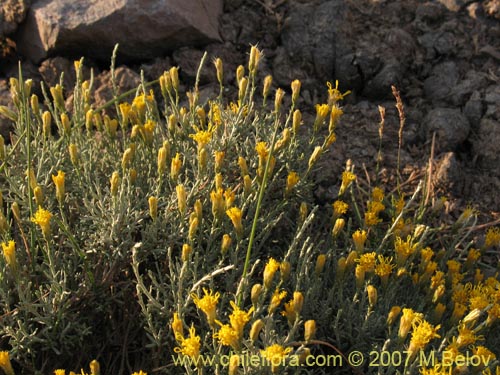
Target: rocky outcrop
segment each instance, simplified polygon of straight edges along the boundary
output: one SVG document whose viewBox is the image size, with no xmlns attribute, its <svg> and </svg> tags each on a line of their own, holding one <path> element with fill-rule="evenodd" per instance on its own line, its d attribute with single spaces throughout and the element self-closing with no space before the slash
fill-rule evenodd
<svg viewBox="0 0 500 375">
<path fill-rule="evenodd" d="M 11 34 L 16 31 L 18 24 L 24 20 L 26 13 L 29 7 L 30 1 L 28 0 L 2 0 L 0 7 L 0 36 L 7 35 Z"/>
<path fill-rule="evenodd" d="M 18 50 L 25 56 L 37 62 L 57 53 L 78 56 L 86 55 L 108 61 L 116 43 L 120 44 L 119 55 L 122 61 L 143 60 L 161 55 L 185 45 L 202 45 L 212 41 L 220 40 L 218 29 L 218 18 L 222 11 L 222 0 L 154 0 L 150 1 L 130 0 L 97 1 L 85 0 L 80 1 L 66 0 L 37 0 L 32 6 L 26 18 L 26 22 L 20 27 L 17 39 Z"/>
</svg>

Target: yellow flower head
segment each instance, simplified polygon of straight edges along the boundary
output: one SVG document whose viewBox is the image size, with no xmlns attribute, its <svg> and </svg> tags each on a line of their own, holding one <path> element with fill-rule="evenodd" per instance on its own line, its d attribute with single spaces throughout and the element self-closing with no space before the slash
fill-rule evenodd
<svg viewBox="0 0 500 375">
<path fill-rule="evenodd" d="M 202 310 L 206 315 L 210 326 L 213 328 L 214 326 L 216 315 L 216 310 L 217 304 L 221 293 L 218 292 L 214 294 L 212 290 L 208 290 L 204 288 L 204 295 L 201 299 L 195 294 L 190 294 L 193 300 L 198 309 Z"/>
<path fill-rule="evenodd" d="M 349 95 L 352 91 L 346 91 L 346 92 L 342 94 L 338 88 L 339 84 L 338 80 L 336 80 L 335 84 L 335 88 L 330 82 L 327 82 L 328 92 L 329 99 L 328 100 L 329 104 L 333 105 L 334 104 L 341 100 L 343 100 L 345 96 Z"/>
<path fill-rule="evenodd" d="M 398 266 L 403 266 L 409 256 L 413 254 L 417 248 L 418 243 L 412 245 L 412 240 L 410 236 L 408 236 L 406 241 L 403 241 L 400 237 L 396 237 L 395 245 L 396 258 Z"/>
<path fill-rule="evenodd" d="M 367 237 L 367 231 L 358 229 L 352 234 L 352 238 L 357 252 L 361 253 L 364 251 L 364 247 Z"/>
<path fill-rule="evenodd" d="M 271 298 L 271 300 L 269 306 L 269 314 L 272 314 L 281 303 L 284 298 L 285 298 L 288 292 L 284 291 L 284 290 L 280 292 L 279 289 L 276 289 Z"/>
<path fill-rule="evenodd" d="M 273 258 L 270 258 L 267 263 L 264 269 L 263 276 L 263 282 L 266 289 L 269 289 L 271 285 L 274 275 L 279 268 L 280 267 L 280 263 Z"/>
<path fill-rule="evenodd" d="M 228 215 L 232 222 L 235 228 L 237 235 L 240 236 L 243 234 L 242 217 L 242 210 L 237 207 L 232 207 L 226 211 L 227 216 Z"/>
<path fill-rule="evenodd" d="M 435 327 L 424 320 L 414 320 L 412 323 L 413 329 L 412 336 L 410 342 L 409 350 L 412 355 L 424 348 L 432 339 L 441 337 L 436 333 L 440 328 L 440 324 Z"/>
<path fill-rule="evenodd" d="M 339 191 L 339 195 L 342 195 L 348 188 L 351 184 L 352 182 L 356 180 L 356 176 L 352 172 L 346 171 L 345 170 L 342 174 L 342 181 L 341 186 Z"/>
<path fill-rule="evenodd" d="M 259 157 L 259 159 L 264 160 L 266 160 L 268 155 L 268 152 L 267 143 L 262 141 L 257 143 L 255 149 Z"/>
<path fill-rule="evenodd" d="M 181 336 L 175 337 L 180 344 L 180 346 L 174 348 L 174 352 L 187 356 L 193 359 L 198 358 L 200 350 L 200 337 L 196 335 L 194 325 L 189 330 L 189 337 L 185 338 Z"/>
<path fill-rule="evenodd" d="M 42 233 L 47 238 L 50 234 L 50 222 L 52 215 L 50 212 L 44 209 L 40 206 L 39 205 L 37 212 L 36 212 L 34 217 L 31 218 L 31 221 L 40 226 Z"/>
<path fill-rule="evenodd" d="M 211 141 L 212 136 L 212 132 L 201 130 L 194 134 L 190 134 L 189 137 L 190 137 L 197 142 L 197 145 L 200 150 L 202 148 L 206 145 Z"/>
<path fill-rule="evenodd" d="M 372 192 L 372 200 L 378 202 L 382 202 L 382 201 L 384 197 L 384 193 L 383 189 L 379 188 L 380 187 L 375 187 Z"/>
<path fill-rule="evenodd" d="M 500 246 L 500 230 L 499 226 L 494 228 L 489 228 L 486 234 L 484 247 L 487 249 L 496 246 Z"/>
<path fill-rule="evenodd" d="M 459 334 L 457 339 L 456 342 L 459 347 L 465 347 L 475 343 L 477 340 L 481 340 L 485 337 L 481 336 L 476 336 L 476 335 L 475 331 L 471 328 L 470 328 L 465 324 L 461 324 L 458 329 L 458 334 Z"/>
<path fill-rule="evenodd" d="M 422 313 L 418 313 L 409 308 L 403 308 L 402 313 L 403 311 L 403 314 L 401 318 L 400 323 L 398 334 L 398 336 L 402 339 L 406 338 L 414 321 L 422 320 L 423 319 L 423 315 Z"/>
<path fill-rule="evenodd" d="M 173 315 L 173 320 L 171 324 L 171 327 L 175 338 L 184 336 L 183 331 L 183 323 L 181 319 L 180 320 L 179 315 L 176 311 Z"/>
<path fill-rule="evenodd" d="M 218 339 L 221 344 L 225 346 L 230 346 L 237 351 L 239 347 L 240 337 L 238 333 L 231 325 L 227 324 L 223 325 L 217 321 L 217 322 L 221 327 L 218 332 L 214 334 L 214 337 Z"/>
<path fill-rule="evenodd" d="M 375 274 L 379 276 L 380 277 L 382 281 L 382 285 L 387 285 L 388 278 L 392 272 L 392 271 L 396 266 L 396 265 L 392 263 L 392 257 L 385 257 L 381 255 L 378 255 L 378 261 L 376 265 L 375 266 Z"/>
<path fill-rule="evenodd" d="M 252 314 L 254 310 L 254 307 L 252 307 L 246 312 L 242 310 L 232 301 L 230 301 L 231 307 L 233 308 L 233 312 L 229 317 L 231 326 L 237 333 L 240 339 L 243 335 L 243 331 L 244 327 L 250 320 Z"/>
<path fill-rule="evenodd" d="M 147 373 L 141 370 L 138 372 L 133 372 L 132 375 L 147 375 Z"/>
<path fill-rule="evenodd" d="M 290 194 L 291 191 L 299 181 L 299 175 L 295 172 L 293 171 L 288 174 L 287 179 L 285 193 L 286 195 Z"/>
<path fill-rule="evenodd" d="M 349 207 L 350 206 L 346 203 L 340 200 L 338 200 L 334 202 L 332 206 L 333 206 L 334 218 L 337 218 L 346 213 Z"/>
<path fill-rule="evenodd" d="M 15 252 L 15 242 L 11 240 L 11 241 L 6 242 L 2 243 L 3 254 L 6 261 L 9 266 L 10 267 L 14 269 L 16 268 L 17 264 Z"/>
<path fill-rule="evenodd" d="M 377 257 L 376 252 L 372 252 L 370 253 L 363 254 L 356 260 L 358 264 L 359 262 L 359 266 L 363 268 L 365 272 L 371 272 L 375 269 L 376 257 Z"/>
<path fill-rule="evenodd" d="M 292 348 L 285 348 L 281 345 L 277 344 L 275 344 L 266 347 L 263 351 L 262 349 L 261 352 L 262 357 L 267 359 L 270 363 L 274 373 L 278 367 L 285 364 L 285 360 L 288 355 L 292 350 Z"/>
</svg>

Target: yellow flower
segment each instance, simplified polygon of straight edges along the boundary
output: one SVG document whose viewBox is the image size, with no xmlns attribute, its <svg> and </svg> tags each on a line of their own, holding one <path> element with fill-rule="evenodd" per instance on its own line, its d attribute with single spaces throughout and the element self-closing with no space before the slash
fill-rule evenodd
<svg viewBox="0 0 500 375">
<path fill-rule="evenodd" d="M 397 266 L 394 264 L 392 264 L 392 257 L 385 257 L 381 255 L 378 255 L 378 261 L 375 267 L 375 274 L 379 276 L 381 280 L 383 286 L 387 286 L 388 278 L 392 272 L 392 270 Z"/>
<path fill-rule="evenodd" d="M 446 366 L 440 363 L 438 363 L 431 368 L 427 368 L 421 367 L 420 370 L 420 374 L 423 375 L 450 375 L 454 372 L 451 371 L 453 370 L 452 366 Z"/>
<path fill-rule="evenodd" d="M 425 347 L 432 339 L 441 337 L 436 333 L 440 328 L 440 324 L 435 327 L 424 320 L 414 320 L 412 324 L 413 330 L 409 348 L 410 356 L 412 356 Z"/>
<path fill-rule="evenodd" d="M 147 373 L 141 370 L 138 372 L 133 372 L 132 375 L 147 375 Z"/>
<path fill-rule="evenodd" d="M 484 338 L 481 336 L 476 336 L 476 335 L 475 331 L 464 324 L 461 324 L 458 329 L 458 336 L 457 341 L 456 341 L 459 347 L 465 347 L 475 343 L 478 340 L 480 340 Z"/>
<path fill-rule="evenodd" d="M 350 206 L 346 203 L 340 200 L 338 200 L 334 202 L 332 206 L 333 206 L 334 218 L 335 219 L 346 213 L 349 207 Z"/>
<path fill-rule="evenodd" d="M 238 237 L 242 236 L 243 232 L 242 219 L 242 210 L 237 207 L 232 207 L 226 211 L 227 216 L 228 215 L 232 222 Z"/>
<path fill-rule="evenodd" d="M 341 186 L 339 191 L 339 195 L 343 195 L 344 193 L 348 188 L 351 184 L 352 182 L 356 180 L 356 176 L 351 172 L 347 171 L 344 171 L 342 174 L 342 181 Z"/>
<path fill-rule="evenodd" d="M 194 325 L 189 330 L 189 337 L 185 338 L 181 336 L 175 337 L 180 344 L 180 346 L 174 348 L 174 352 L 190 357 L 193 359 L 197 359 L 199 355 L 200 349 L 200 337 L 196 335 Z"/>
<path fill-rule="evenodd" d="M 297 318 L 297 314 L 294 309 L 293 302 L 293 300 L 288 301 L 290 302 L 285 303 L 284 307 L 285 309 L 281 313 L 282 316 L 286 317 L 290 325 L 294 325 L 293 324 Z"/>
<path fill-rule="evenodd" d="M 337 105 L 333 105 L 331 109 L 330 116 L 329 131 L 332 132 L 333 132 L 339 120 L 343 114 L 343 111 Z"/>
<path fill-rule="evenodd" d="M 316 104 L 315 109 L 316 107 L 316 117 L 314 122 L 313 127 L 315 131 L 318 131 L 320 126 L 321 126 L 325 119 L 327 117 L 330 110 L 328 104 Z"/>
<path fill-rule="evenodd" d="M 269 314 L 272 314 L 281 303 L 284 298 L 286 297 L 287 293 L 286 291 L 281 291 L 280 293 L 279 289 L 276 289 L 271 298 L 271 300 L 269 306 Z"/>
<path fill-rule="evenodd" d="M 382 201 L 384 197 L 384 193 L 383 189 L 379 188 L 380 187 L 375 187 L 372 192 L 372 197 L 373 201 L 378 202 L 382 202 Z"/>
<path fill-rule="evenodd" d="M 286 187 L 285 191 L 285 195 L 288 196 L 292 190 L 299 181 L 299 175 L 295 172 L 293 171 L 288 174 L 287 179 Z"/>
<path fill-rule="evenodd" d="M 471 207 L 469 205 L 459 217 L 456 222 L 456 225 L 459 226 L 466 225 L 471 217 L 477 215 L 477 211 Z"/>
<path fill-rule="evenodd" d="M 367 234 L 365 230 L 361 230 L 359 229 L 353 233 L 352 236 L 353 241 L 357 252 L 362 253 L 364 250 L 364 246 L 367 238 Z"/>
<path fill-rule="evenodd" d="M 58 369 L 54 370 L 54 375 L 65 375 L 66 373 L 64 369 Z"/>
<path fill-rule="evenodd" d="M 269 95 L 270 89 L 272 85 L 272 77 L 271 75 L 267 75 L 264 80 L 263 89 L 263 97 L 265 101 L 267 97 Z"/>
<path fill-rule="evenodd" d="M 500 230 L 499 226 L 494 228 L 489 228 L 486 234 L 484 248 L 488 249 L 495 246 L 500 246 Z"/>
<path fill-rule="evenodd" d="M 7 375 L 14 375 L 14 371 L 12 367 L 8 351 L 0 351 L 0 367 L 4 372 Z"/>
<path fill-rule="evenodd" d="M 398 266 L 402 267 L 405 263 L 409 256 L 413 254 L 417 248 L 418 243 L 412 244 L 411 238 L 412 237 L 408 236 L 406 241 L 403 241 L 400 237 L 396 237 L 395 245 L 396 259 Z"/>
<path fill-rule="evenodd" d="M 58 175 L 52 175 L 52 179 L 55 185 L 56 189 L 56 196 L 59 203 L 62 203 L 64 199 L 65 191 L 65 174 L 63 171 L 59 170 L 57 174 Z"/>
<path fill-rule="evenodd" d="M 360 264 L 358 265 L 363 268 L 365 272 L 372 272 L 375 268 L 376 260 L 376 256 L 377 258 L 376 252 L 372 252 L 370 253 L 363 254 L 355 261 Z"/>
<path fill-rule="evenodd" d="M 15 252 L 15 242 L 11 240 L 11 241 L 6 242 L 2 243 L 3 254 L 6 261 L 9 266 L 10 267 L 15 270 L 17 268 L 17 264 Z"/>
<path fill-rule="evenodd" d="M 365 222 L 366 226 L 372 226 L 376 225 L 382 221 L 378 216 L 377 212 L 372 211 L 369 211 L 365 212 Z"/>
<path fill-rule="evenodd" d="M 197 142 L 198 149 L 202 148 L 210 142 L 212 137 L 212 132 L 201 130 L 194 134 L 190 134 L 189 137 L 190 137 Z"/>
<path fill-rule="evenodd" d="M 301 87 L 301 82 L 297 79 L 291 83 L 292 95 L 292 104 L 295 104 L 299 96 Z"/>
<path fill-rule="evenodd" d="M 208 290 L 203 287 L 204 295 L 201 299 L 195 293 L 190 295 L 198 309 L 202 310 L 206 314 L 209 325 L 214 329 L 214 325 L 216 316 L 216 310 L 217 304 L 221 293 L 218 292 L 214 294 L 212 290 Z"/>
<path fill-rule="evenodd" d="M 233 309 L 233 311 L 229 317 L 232 328 L 237 332 L 239 338 L 242 338 L 244 326 L 249 322 L 253 311 L 254 311 L 254 307 L 252 307 L 246 312 L 242 310 L 232 301 L 230 301 L 230 304 Z"/>
<path fill-rule="evenodd" d="M 400 320 L 400 324 L 398 334 L 399 337 L 404 340 L 409 332 L 412 325 L 414 321 L 420 320 L 424 318 L 422 313 L 418 313 L 409 308 L 403 308 L 403 315 Z"/>
<path fill-rule="evenodd" d="M 44 209 L 40 206 L 39 206 L 37 211 L 35 214 L 35 216 L 31 218 L 31 221 L 40 226 L 43 235 L 44 235 L 47 239 L 50 234 L 50 222 L 52 215 L 50 212 Z"/>
<path fill-rule="evenodd" d="M 313 151 L 309 159 L 308 164 L 308 168 L 311 169 L 318 160 L 322 153 L 322 149 L 321 146 L 316 146 Z"/>
<path fill-rule="evenodd" d="M 174 334 L 174 336 L 177 340 L 177 337 L 183 337 L 183 323 L 181 319 L 180 320 L 179 315 L 176 311 L 173 315 L 173 319 L 171 325 L 172 330 Z"/>
<path fill-rule="evenodd" d="M 338 88 L 339 83 L 337 79 L 335 87 L 329 82 L 327 82 L 328 92 L 328 97 L 329 95 L 328 101 L 330 105 L 336 104 L 339 100 L 343 100 L 343 98 L 351 93 L 351 91 L 346 91 L 346 92 L 342 94 Z"/>
<path fill-rule="evenodd" d="M 214 333 L 214 337 L 218 339 L 221 344 L 225 346 L 231 346 L 235 350 L 239 350 L 239 345 L 240 337 L 237 331 L 233 327 L 228 324 L 224 325 L 217 321 L 217 322 L 221 327 L 218 332 Z"/>
<path fill-rule="evenodd" d="M 260 351 L 262 356 L 267 359 L 270 363 L 272 368 L 273 373 L 276 372 L 278 367 L 285 364 L 285 360 L 288 355 L 292 350 L 292 348 L 285 348 L 281 345 L 277 344 L 274 344 L 265 348 L 265 349 Z"/>
<path fill-rule="evenodd" d="M 260 160 L 265 161 L 267 158 L 268 154 L 267 143 L 265 142 L 258 142 L 256 145 L 255 149 L 258 155 Z"/>
<path fill-rule="evenodd" d="M 229 362 L 228 375 L 237 375 L 240 362 L 240 356 L 236 354 L 232 354 L 230 357 Z"/>
<path fill-rule="evenodd" d="M 274 275 L 279 268 L 280 267 L 280 263 L 273 258 L 270 258 L 267 263 L 264 269 L 263 276 L 263 282 L 266 289 L 269 289 L 271 285 Z"/>
</svg>

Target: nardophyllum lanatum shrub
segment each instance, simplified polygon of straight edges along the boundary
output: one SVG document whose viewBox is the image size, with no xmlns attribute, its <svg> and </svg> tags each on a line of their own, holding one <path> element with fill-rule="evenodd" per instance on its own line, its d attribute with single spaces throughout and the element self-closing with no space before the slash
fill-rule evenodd
<svg viewBox="0 0 500 375">
<path fill-rule="evenodd" d="M 314 121 L 303 121 L 299 102 L 301 83 L 295 80 L 287 90 L 273 88 L 270 75 L 261 82 L 257 73 L 262 52 L 252 46 L 247 67 L 236 69 L 237 98 L 226 98 L 221 59 L 199 69 L 216 69 L 221 93 L 202 102 L 197 83 L 188 93 L 181 92 L 177 67 L 173 67 L 154 82 L 143 82 L 134 92 L 120 93 L 113 84 L 114 99 L 100 108 L 93 101 L 92 77 L 84 81 L 81 61 L 75 62 L 77 81 L 72 93 L 59 86 L 44 89 L 41 97 L 31 93 L 31 80 L 10 79 L 13 108 L 0 107 L 0 113 L 16 123 L 9 146 L 0 138 L 0 169 L 1 191 L 0 230 L 3 255 L 0 260 L 0 368 L 7 374 L 89 373 L 94 374 L 257 374 L 344 373 L 417 374 L 471 373 L 498 374 L 500 298 L 500 284 L 495 266 L 500 237 L 500 229 L 491 226 L 483 235 L 477 235 L 475 210 L 468 208 L 452 225 L 443 210 L 444 199 L 430 200 L 424 181 L 411 191 L 399 180 L 395 188 L 364 180 L 349 160 L 339 180 L 338 197 L 325 206 L 315 203 L 313 177 L 320 159 L 335 153 L 335 130 L 343 113 L 340 103 L 346 94 L 328 82 L 323 101 L 312 108 Z M 397 94 L 397 105 L 404 121 L 402 104 Z M 383 116 L 379 136 L 383 137 Z"/>
</svg>

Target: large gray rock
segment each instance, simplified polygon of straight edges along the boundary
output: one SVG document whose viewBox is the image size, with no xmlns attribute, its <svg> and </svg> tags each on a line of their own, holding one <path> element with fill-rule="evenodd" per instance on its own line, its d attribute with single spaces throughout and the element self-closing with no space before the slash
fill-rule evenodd
<svg viewBox="0 0 500 375">
<path fill-rule="evenodd" d="M 295 69 L 299 69 L 312 76 L 320 77 L 323 82 L 333 79 L 337 46 L 336 41 L 341 33 L 341 27 L 345 22 L 345 2 L 338 0 L 332 0 L 319 3 L 311 2 L 302 4 L 302 3 L 291 2 L 289 17 L 286 19 L 281 36 L 284 49 L 287 54 L 286 58 Z M 275 60 L 275 71 L 281 69 Z M 296 77 L 286 77 L 288 82 Z M 285 82 L 277 82 L 281 85 Z"/>
<path fill-rule="evenodd" d="M 202 45 L 212 41 L 220 40 L 218 29 L 218 18 L 222 11 L 222 0 L 118 0 L 106 1 L 84 0 L 79 1 L 69 0 L 37 0 L 32 6 L 26 18 L 26 22 L 19 28 L 17 42 L 20 52 L 35 61 L 40 61 L 48 56 L 62 52 L 78 56 L 85 55 L 104 60 L 109 60 L 115 43 L 120 43 L 119 56 L 124 60 L 141 60 L 155 57 L 182 46 L 195 45 Z"/>
<path fill-rule="evenodd" d="M 426 116 L 424 120 L 424 129 L 427 139 L 432 139 L 433 133 L 436 133 L 437 139 L 436 147 L 439 152 L 454 151 L 467 139 L 470 131 L 470 125 L 467 118 L 463 115 L 459 109 L 447 108 L 434 108 Z"/>
</svg>

